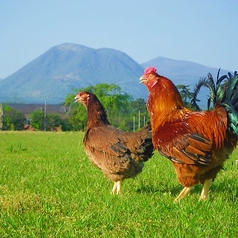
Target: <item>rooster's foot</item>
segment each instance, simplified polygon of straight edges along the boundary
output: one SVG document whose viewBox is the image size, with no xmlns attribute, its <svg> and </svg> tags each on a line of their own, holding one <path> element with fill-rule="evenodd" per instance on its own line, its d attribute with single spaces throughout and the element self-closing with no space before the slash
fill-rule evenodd
<svg viewBox="0 0 238 238">
<path fill-rule="evenodd" d="M 204 200 L 206 200 L 207 199 L 209 190 L 212 183 L 212 179 L 209 179 L 205 180 L 205 181 L 203 185 L 203 188 L 201 193 L 199 201 Z"/>
<path fill-rule="evenodd" d="M 195 186 L 190 186 L 192 187 L 184 187 L 183 189 L 174 201 L 176 203 L 179 201 L 189 193 L 194 187 Z"/>
</svg>

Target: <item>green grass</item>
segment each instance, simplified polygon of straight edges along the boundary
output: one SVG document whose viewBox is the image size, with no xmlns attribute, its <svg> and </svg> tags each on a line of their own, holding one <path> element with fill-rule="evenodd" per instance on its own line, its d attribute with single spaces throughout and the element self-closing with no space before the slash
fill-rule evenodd
<svg viewBox="0 0 238 238">
<path fill-rule="evenodd" d="M 177 204 L 173 203 L 174 198 L 178 195 L 182 188 L 177 181 L 173 167 L 167 159 L 163 158 L 156 152 L 153 158 L 146 163 L 143 172 L 134 179 L 128 179 L 123 182 L 122 195 L 114 196 L 110 194 L 113 183 L 107 180 L 99 170 L 91 165 L 84 152 L 82 143 L 83 133 L 18 132 L 0 132 L 0 237 L 215 237 L 237 237 L 238 231 L 238 167 L 235 162 L 238 152 L 238 148 L 226 163 L 226 170 L 220 172 L 212 186 L 208 201 L 198 202 L 202 186 L 196 186 L 190 195 Z"/>
</svg>

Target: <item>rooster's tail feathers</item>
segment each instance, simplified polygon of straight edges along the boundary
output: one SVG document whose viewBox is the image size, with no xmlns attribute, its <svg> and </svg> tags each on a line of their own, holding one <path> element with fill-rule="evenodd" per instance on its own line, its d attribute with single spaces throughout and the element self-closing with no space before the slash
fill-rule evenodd
<svg viewBox="0 0 238 238">
<path fill-rule="evenodd" d="M 220 77 L 219 76 L 220 72 L 220 68 L 217 75 L 217 79 L 216 83 L 214 83 L 214 79 L 210 73 L 208 74 L 207 78 L 199 80 L 198 84 L 195 87 L 192 101 L 193 105 L 198 109 L 196 110 L 201 110 L 196 103 L 197 99 L 197 96 L 202 86 L 209 88 L 210 92 L 210 96 L 208 100 L 208 111 L 210 108 L 210 103 L 212 102 L 214 107 L 221 106 L 222 106 L 226 109 L 228 116 L 229 120 L 229 124 L 228 126 L 230 131 L 238 137 L 238 75 L 236 70 L 233 74 L 229 72 L 228 75 L 224 75 Z"/>
<path fill-rule="evenodd" d="M 198 106 L 197 101 L 200 101 L 197 98 L 197 97 L 199 93 L 201 88 L 203 87 L 207 87 L 210 91 L 210 96 L 207 103 L 207 108 L 210 109 L 210 105 L 212 101 L 214 106 L 215 96 L 215 84 L 213 78 L 211 74 L 208 74 L 208 78 L 204 78 L 200 79 L 196 85 L 195 86 L 193 94 L 193 97 L 191 101 L 192 105 L 197 109 L 195 110 L 201 111 L 202 109 Z"/>
<path fill-rule="evenodd" d="M 230 72 L 228 75 L 227 80 L 224 84 L 223 89 L 224 93 L 222 93 L 221 101 L 220 103 L 226 110 L 228 114 L 229 122 L 229 130 L 233 133 L 238 137 L 238 75 L 235 71 L 233 76 Z"/>
</svg>

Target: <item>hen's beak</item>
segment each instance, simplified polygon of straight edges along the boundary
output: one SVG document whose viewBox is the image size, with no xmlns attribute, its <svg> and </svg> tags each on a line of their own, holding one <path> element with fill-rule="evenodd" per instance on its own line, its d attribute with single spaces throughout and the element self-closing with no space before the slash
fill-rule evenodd
<svg viewBox="0 0 238 238">
<path fill-rule="evenodd" d="M 145 83 L 146 79 L 143 75 L 141 78 L 140 76 L 139 83 Z"/>
<path fill-rule="evenodd" d="M 74 102 L 78 102 L 82 100 L 81 99 L 79 95 L 76 95 L 74 99 L 76 101 Z"/>
</svg>

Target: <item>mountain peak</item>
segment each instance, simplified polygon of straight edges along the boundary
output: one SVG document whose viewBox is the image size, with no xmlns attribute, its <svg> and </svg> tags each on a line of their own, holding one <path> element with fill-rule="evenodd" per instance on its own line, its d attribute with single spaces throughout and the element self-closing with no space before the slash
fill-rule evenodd
<svg viewBox="0 0 238 238">
<path fill-rule="evenodd" d="M 71 43 L 65 43 L 54 47 L 52 48 L 56 48 L 60 50 L 61 51 L 69 50 L 72 51 L 78 51 L 87 50 L 91 48 L 82 45 Z"/>
<path fill-rule="evenodd" d="M 78 89 L 101 83 L 116 84 L 125 92 L 131 95 L 135 98 L 146 98 L 146 89 L 137 82 L 143 72 L 143 68 L 124 52 L 105 48 L 99 49 L 94 49 L 81 45 L 70 43 L 65 43 L 53 47 L 5 79 L 0 81 L 0 87 L 2 90 L 0 97 L 0 101 L 35 103 L 39 103 L 44 102 L 46 96 L 49 104 L 62 103 L 68 93 L 72 93 L 72 89 Z"/>
</svg>

